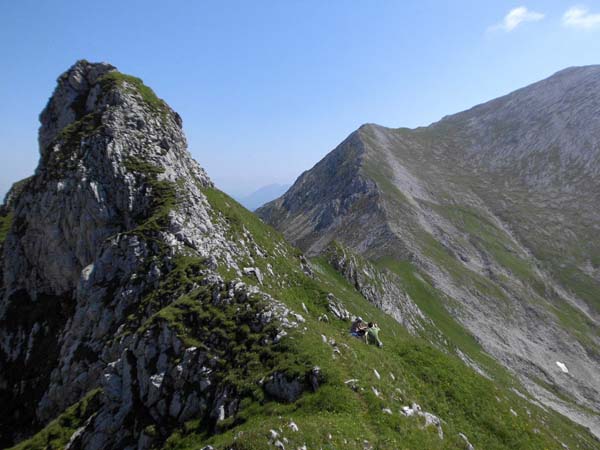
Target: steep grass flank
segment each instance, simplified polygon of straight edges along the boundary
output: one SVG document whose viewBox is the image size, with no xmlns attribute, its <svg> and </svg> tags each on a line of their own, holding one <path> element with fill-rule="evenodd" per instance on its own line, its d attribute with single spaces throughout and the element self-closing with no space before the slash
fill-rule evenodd
<svg viewBox="0 0 600 450">
<path fill-rule="evenodd" d="M 11 226 L 13 218 L 13 213 L 7 213 L 6 215 L 2 216 L 0 216 L 0 245 L 4 242 L 7 236 Z"/>
<path fill-rule="evenodd" d="M 366 440 L 374 449 L 462 448 L 466 445 L 457 433 L 465 433 L 476 448 L 495 449 L 512 449 L 561 448 L 561 441 L 573 448 L 592 448 L 595 444 L 585 431 L 557 414 L 539 409 L 506 388 L 477 374 L 456 358 L 442 353 L 421 340 L 413 338 L 394 320 L 369 303 L 323 260 L 313 260 L 314 280 L 301 273 L 297 251 L 283 242 L 280 235 L 220 191 L 206 191 L 211 204 L 232 226 L 232 238 L 240 239 L 244 229 L 250 230 L 256 242 L 270 251 L 269 257 L 262 261 L 256 259 L 257 266 L 271 263 L 276 275 L 288 281 L 282 285 L 265 271 L 264 289 L 306 317 L 306 324 L 287 338 L 290 350 L 299 355 L 299 359 L 320 367 L 325 380 L 316 392 L 307 392 L 294 404 L 283 404 L 267 399 L 246 404 L 239 416 L 239 425 L 213 437 L 195 431 L 199 424 L 191 423 L 167 440 L 166 448 L 181 449 L 210 444 L 217 448 L 258 449 L 268 448 L 268 431 L 273 429 L 288 440 L 285 448 L 296 448 L 305 444 L 310 448 L 364 449 Z M 368 345 L 348 335 L 349 323 L 334 318 L 326 309 L 326 296 L 330 292 L 343 301 L 350 312 L 378 322 L 382 328 L 383 350 Z M 444 440 L 440 440 L 434 427 L 423 428 L 422 419 L 400 415 L 400 408 L 413 402 L 443 419 Z M 480 350 L 469 335 L 460 338 L 471 343 L 474 353 Z M 294 433 L 288 425 L 291 420 L 298 425 L 299 431 Z M 276 251 L 285 247 L 288 252 L 284 255 Z M 326 313 L 330 321 L 318 320 Z M 383 412 L 388 407 L 393 414 Z"/>
<path fill-rule="evenodd" d="M 33 450 L 38 449 L 53 450 L 57 450 L 65 448 L 74 432 L 97 410 L 101 394 L 100 390 L 96 389 L 88 393 L 85 397 L 75 404 L 68 408 L 56 419 L 52 421 L 42 430 L 30 439 L 24 441 L 13 447 L 13 450 Z"/>
<path fill-rule="evenodd" d="M 198 449 L 211 444 L 215 449 L 259 450 L 274 448 L 269 436 L 273 429 L 288 450 L 305 446 L 309 449 L 466 449 L 466 443 L 458 434 L 463 432 L 477 449 L 562 449 L 563 443 L 574 449 L 594 449 L 598 445 L 587 431 L 554 412 L 540 409 L 506 387 L 480 376 L 457 358 L 434 348 L 423 340 L 412 337 L 397 322 L 367 301 L 321 258 L 312 261 L 312 278 L 303 272 L 301 254 L 285 242 L 281 235 L 226 195 L 214 189 L 203 189 L 213 210 L 213 219 L 228 224 L 231 240 L 253 240 L 263 251 L 263 255 L 253 254 L 253 266 L 260 268 L 264 276 L 262 289 L 304 317 L 306 321 L 281 341 L 281 345 L 264 358 L 260 356 L 260 347 L 248 336 L 249 345 L 244 341 L 243 318 L 236 307 L 217 310 L 198 304 L 204 294 L 199 290 L 195 299 L 184 297 L 160 310 L 155 317 L 168 320 L 189 345 L 203 345 L 202 324 L 224 329 L 233 346 L 232 352 L 244 352 L 228 361 L 232 375 L 246 392 L 237 416 L 221 425 L 215 435 L 200 419 L 190 421 L 174 431 L 164 444 L 165 449 Z M 308 389 L 295 403 L 280 403 L 262 392 L 261 381 L 274 371 L 295 375 L 316 366 L 321 369 L 320 387 L 315 391 Z M 327 296 L 332 292 L 351 313 L 379 323 L 384 347 L 380 349 L 349 336 L 350 323 L 335 318 L 327 309 Z M 396 267 L 410 295 L 433 315 L 442 313 L 437 304 L 425 305 L 430 292 L 410 268 Z M 176 260 L 173 278 L 165 281 L 163 288 L 175 290 L 198 270 L 186 270 L 204 261 L 187 256 Z M 423 417 L 406 417 L 400 413 L 402 407 L 414 402 L 441 419 L 444 438 L 440 439 L 435 426 L 425 427 Z M 450 321 L 443 329 L 475 353 L 480 352 L 473 340 Z M 30 448 L 45 448 L 47 428 L 33 438 Z M 58 437 L 72 432 L 72 425 L 62 425 L 59 419 Z M 258 284 L 255 278 L 245 276 L 242 280 L 249 284 Z M 236 275 L 222 269 L 226 280 Z M 298 432 L 290 428 L 291 421 L 297 425 Z"/>
</svg>

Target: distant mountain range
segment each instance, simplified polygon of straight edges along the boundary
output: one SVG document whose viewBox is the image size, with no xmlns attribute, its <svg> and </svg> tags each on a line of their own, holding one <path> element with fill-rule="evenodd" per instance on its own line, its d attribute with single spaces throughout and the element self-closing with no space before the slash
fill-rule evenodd
<svg viewBox="0 0 600 450">
<path fill-rule="evenodd" d="M 289 189 L 290 185 L 288 184 L 270 184 L 260 188 L 248 195 L 235 197 L 241 204 L 249 210 L 253 211 L 264 204 L 281 196 Z"/>
<path fill-rule="evenodd" d="M 549 78 L 426 127 L 392 129 L 368 123 L 357 130 L 314 167 L 301 175 L 285 195 L 259 209 L 258 214 L 309 255 L 321 255 L 334 240 L 398 275 L 403 290 L 416 275 L 432 294 L 419 305 L 448 337 L 454 335 L 456 344 L 474 360 L 484 351 L 515 372 L 539 401 L 600 432 L 600 238 L 600 66 L 568 68 Z M 483 362 L 479 365 L 483 372 L 493 373 Z M 472 342 L 465 346 L 464 335 Z"/>
</svg>

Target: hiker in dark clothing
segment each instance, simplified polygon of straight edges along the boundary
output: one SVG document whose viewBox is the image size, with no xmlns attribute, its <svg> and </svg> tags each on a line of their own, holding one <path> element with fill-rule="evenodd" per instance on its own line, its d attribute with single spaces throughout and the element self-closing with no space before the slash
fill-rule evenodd
<svg viewBox="0 0 600 450">
<path fill-rule="evenodd" d="M 379 348 L 383 347 L 383 343 L 381 341 L 378 336 L 380 329 L 376 323 L 370 322 L 369 321 L 367 332 L 367 342 L 370 343 L 376 344 Z"/>
<path fill-rule="evenodd" d="M 362 319 L 361 317 L 356 317 L 355 321 L 352 324 L 350 330 L 350 334 L 355 337 L 360 338 L 366 338 L 366 334 L 368 326 L 367 325 Z"/>
</svg>

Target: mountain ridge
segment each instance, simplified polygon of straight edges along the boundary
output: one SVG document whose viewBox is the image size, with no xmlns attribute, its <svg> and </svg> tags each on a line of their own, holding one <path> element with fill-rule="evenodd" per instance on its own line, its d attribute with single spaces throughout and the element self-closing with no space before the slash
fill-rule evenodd
<svg viewBox="0 0 600 450">
<path fill-rule="evenodd" d="M 491 354 L 521 375 L 523 381 L 539 394 L 537 379 L 559 387 L 596 412 L 589 417 L 598 434 L 600 430 L 598 418 L 599 380 L 594 379 L 593 368 L 598 363 L 599 333 L 598 296 L 593 292 L 600 287 L 599 249 L 592 237 L 600 225 L 600 217 L 589 205 L 600 203 L 600 188 L 597 175 L 600 150 L 596 131 L 600 129 L 600 65 L 566 70 L 502 97 L 447 117 L 427 127 L 408 129 L 365 124 L 349 136 L 360 139 L 361 158 L 354 158 L 346 140 L 298 180 L 310 179 L 311 173 L 323 183 L 310 186 L 294 185 L 283 197 L 260 208 L 257 213 L 308 254 L 319 254 L 333 236 L 347 246 L 375 261 L 387 258 L 406 261 L 431 278 L 459 306 L 445 309 L 475 336 Z M 361 166 L 352 175 L 374 185 L 370 197 L 359 190 L 332 197 L 327 182 L 317 175 L 321 166 L 337 161 L 332 154 L 346 154 L 350 160 L 341 163 Z M 571 357 L 571 364 L 582 364 L 578 378 L 567 380 L 557 372 L 555 361 Z M 362 216 L 335 207 L 346 198 L 352 198 L 366 210 L 383 212 L 376 217 Z M 335 183 L 351 186 L 353 181 L 343 169 L 336 171 L 334 166 L 329 174 Z M 368 244 L 372 228 L 392 231 L 380 243 Z M 330 226 L 320 231 L 320 238 L 313 238 L 321 216 L 333 216 Z M 495 304 L 508 303 L 514 311 L 504 311 Z M 544 400 L 557 407 L 550 393 Z M 545 323 L 546 331 L 532 324 Z"/>
</svg>

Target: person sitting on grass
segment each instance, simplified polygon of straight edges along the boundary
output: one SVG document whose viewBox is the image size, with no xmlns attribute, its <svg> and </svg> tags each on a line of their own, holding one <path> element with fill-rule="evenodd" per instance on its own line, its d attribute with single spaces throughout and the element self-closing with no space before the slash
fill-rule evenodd
<svg viewBox="0 0 600 450">
<path fill-rule="evenodd" d="M 350 334 L 355 337 L 360 338 L 366 338 L 366 334 L 368 326 L 367 325 L 359 315 L 352 324 L 350 330 Z"/>
<path fill-rule="evenodd" d="M 380 330 L 379 326 L 375 323 L 371 322 L 370 321 L 368 325 L 367 336 L 367 342 L 370 343 L 376 344 L 379 348 L 383 348 L 383 344 L 381 341 L 378 336 Z"/>
</svg>

